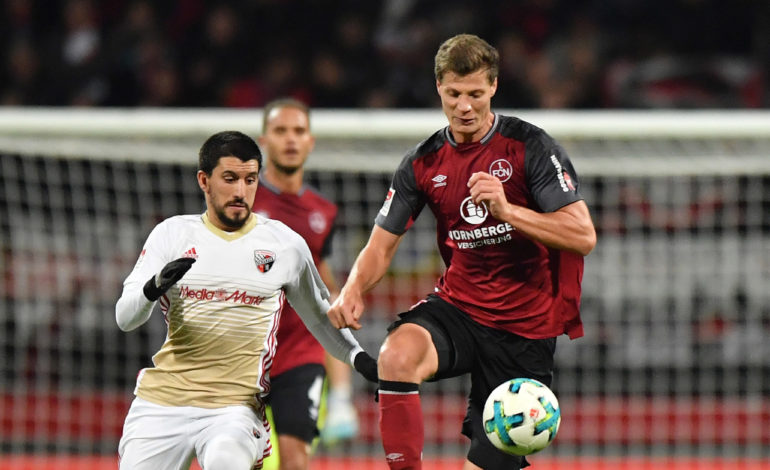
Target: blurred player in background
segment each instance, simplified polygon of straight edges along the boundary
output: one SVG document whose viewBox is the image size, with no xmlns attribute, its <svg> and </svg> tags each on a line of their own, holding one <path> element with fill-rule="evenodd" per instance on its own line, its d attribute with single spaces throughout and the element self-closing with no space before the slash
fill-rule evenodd
<svg viewBox="0 0 770 470">
<path fill-rule="evenodd" d="M 321 433 L 322 440 L 327 443 L 354 437 L 358 429 L 357 416 L 352 401 L 352 386 L 349 366 L 328 355 L 303 324 L 296 312 L 288 304 L 283 311 L 277 335 L 278 346 L 271 373 L 272 387 L 268 402 L 271 406 L 273 419 L 272 423 L 278 436 L 278 451 L 281 470 L 303 470 L 308 468 L 310 445 L 319 432 L 317 426 L 324 376 L 328 374 L 327 414 Z M 266 155 L 265 167 L 261 175 L 253 210 L 262 215 L 282 221 L 306 240 L 322 279 L 331 292 L 332 300 L 339 291 L 327 259 L 330 254 L 337 207 L 303 182 L 304 165 L 316 142 L 310 130 L 310 111 L 304 103 L 293 99 L 279 99 L 264 106 L 263 127 L 259 142 Z"/>
<path fill-rule="evenodd" d="M 498 52 L 487 43 L 474 35 L 458 35 L 442 43 L 435 58 L 436 86 L 448 124 L 407 154 L 395 173 L 385 202 L 378 214 L 369 241 L 359 255 L 346 282 L 328 315 L 335 326 L 360 328 L 359 320 L 364 308 L 363 297 L 385 274 L 404 233 L 427 204 L 437 219 L 437 239 L 446 267 L 433 292 L 392 324 L 379 356 L 379 389 L 380 429 L 388 465 L 393 469 L 420 469 L 424 427 L 418 390 L 421 382 L 471 373 L 471 390 L 462 432 L 472 440 L 463 469 L 516 469 L 529 465 L 524 458 L 503 453 L 490 443 L 483 430 L 482 411 L 488 392 L 507 379 L 526 376 L 551 384 L 556 337 L 565 333 L 574 338 L 582 335 L 579 305 L 584 256 L 592 250 L 597 240 L 589 211 L 578 191 L 578 178 L 565 151 L 548 134 L 530 123 L 491 112 L 491 99 L 497 88 Z"/>
<path fill-rule="evenodd" d="M 326 316 L 329 294 L 316 269 L 305 240 L 282 223 L 252 213 L 261 162 L 261 151 L 252 138 L 238 132 L 225 131 L 211 136 L 200 149 L 197 181 L 205 196 L 206 210 L 203 214 L 173 216 L 157 225 L 151 232 L 116 304 L 116 321 L 123 331 L 133 330 L 147 321 L 158 300 L 168 326 L 167 339 L 153 359 L 154 366 L 140 371 L 135 390 L 136 396 L 128 413 L 119 446 L 120 469 L 187 469 L 195 455 L 205 470 L 249 470 L 270 453 L 269 426 L 264 415 L 263 396 L 269 392 L 269 371 L 275 353 L 276 333 L 285 297 L 298 310 L 308 328 L 337 359 L 367 367 L 370 379 L 376 380 L 376 362 L 363 351 L 349 331 L 334 329 Z"/>
</svg>

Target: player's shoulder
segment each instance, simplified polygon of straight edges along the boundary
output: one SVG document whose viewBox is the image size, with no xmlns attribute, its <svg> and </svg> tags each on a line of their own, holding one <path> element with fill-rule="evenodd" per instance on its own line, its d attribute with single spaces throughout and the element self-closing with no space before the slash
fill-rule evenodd
<svg viewBox="0 0 770 470">
<path fill-rule="evenodd" d="M 291 245 L 299 243 L 305 244 L 305 242 L 301 235 L 300 235 L 282 221 L 255 214 L 258 219 L 258 227 L 262 227 L 262 231 L 267 231 L 277 240 L 284 244 Z"/>
<path fill-rule="evenodd" d="M 546 145 L 554 142 L 554 139 L 542 128 L 532 123 L 516 117 L 498 114 L 499 123 L 498 124 L 498 131 L 502 136 L 530 144 L 541 144 Z"/>
<path fill-rule="evenodd" d="M 279 250 L 285 254 L 289 253 L 299 259 L 306 258 L 312 260 L 312 255 L 305 239 L 287 225 L 281 221 L 260 216 L 262 229 L 269 231 L 276 242 L 278 242 Z"/>
<path fill-rule="evenodd" d="M 195 226 L 201 226 L 202 224 L 201 214 L 185 214 L 183 215 L 174 215 L 163 220 L 156 226 L 165 230 L 175 230 L 186 229 Z"/>
<path fill-rule="evenodd" d="M 406 164 L 410 164 L 419 159 L 434 154 L 448 142 L 447 131 L 448 133 L 448 126 L 435 132 L 430 136 L 419 143 L 406 154 L 402 161 L 402 165 Z"/>
<path fill-rule="evenodd" d="M 498 131 L 503 137 L 521 142 L 531 149 L 541 149 L 547 151 L 557 145 L 556 140 L 544 129 L 532 123 L 516 117 L 498 114 Z"/>
<path fill-rule="evenodd" d="M 303 190 L 302 194 L 304 199 L 310 204 L 318 208 L 329 210 L 337 210 L 337 205 L 321 193 L 319 190 L 312 186 L 306 184 L 303 186 Z"/>
</svg>

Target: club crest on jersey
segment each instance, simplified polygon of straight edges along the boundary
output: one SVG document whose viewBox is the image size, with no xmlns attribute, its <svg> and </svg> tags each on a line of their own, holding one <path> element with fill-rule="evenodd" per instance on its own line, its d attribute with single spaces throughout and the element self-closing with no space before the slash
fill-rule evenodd
<svg viewBox="0 0 770 470">
<path fill-rule="evenodd" d="M 310 227 L 313 232 L 320 234 L 324 232 L 327 227 L 327 223 L 322 213 L 316 211 L 311 213 L 309 217 L 308 222 Z"/>
<path fill-rule="evenodd" d="M 274 252 L 266 250 L 254 250 L 254 260 L 257 268 L 260 272 L 265 273 L 269 271 L 272 267 L 276 259 L 276 256 Z"/>
<path fill-rule="evenodd" d="M 505 182 L 509 180 L 513 174 L 513 170 L 511 164 L 507 160 L 503 159 L 498 159 L 491 164 L 489 168 L 489 174 L 498 178 L 501 182 Z"/>
</svg>

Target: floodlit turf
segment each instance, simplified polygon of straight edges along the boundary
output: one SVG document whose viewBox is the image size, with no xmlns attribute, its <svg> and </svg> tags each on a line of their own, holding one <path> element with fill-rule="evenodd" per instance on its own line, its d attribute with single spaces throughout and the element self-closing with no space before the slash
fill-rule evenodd
<svg viewBox="0 0 770 470">
<path fill-rule="evenodd" d="M 770 460 L 750 459 L 706 459 L 684 458 L 657 458 L 653 459 L 633 458 L 598 458 L 582 457 L 568 458 L 564 457 L 556 458 L 546 456 L 533 458 L 532 470 L 562 470 L 566 468 L 573 470 L 747 470 L 770 470 Z M 0 456 L 0 469 L 5 470 L 97 470 L 117 468 L 117 457 L 101 456 Z M 384 462 L 380 457 L 364 458 L 338 458 L 318 457 L 312 460 L 311 470 L 388 470 Z M 424 460 L 423 470 L 443 470 L 462 469 L 462 459 L 439 459 L 433 458 Z M 201 470 L 197 464 L 193 464 L 192 470 Z"/>
</svg>

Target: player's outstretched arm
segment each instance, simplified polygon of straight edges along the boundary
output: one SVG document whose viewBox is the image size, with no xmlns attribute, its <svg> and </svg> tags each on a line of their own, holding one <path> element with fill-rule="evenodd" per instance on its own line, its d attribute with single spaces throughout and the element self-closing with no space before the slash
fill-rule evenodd
<svg viewBox="0 0 770 470">
<path fill-rule="evenodd" d="M 339 295 L 329 310 L 328 316 L 332 324 L 338 328 L 345 328 L 349 327 L 356 330 L 361 328 L 359 321 L 364 309 L 363 295 L 375 286 L 385 274 L 400 243 L 402 236 L 393 234 L 380 227 L 375 225 L 366 246 L 360 252 L 352 268 L 349 276 Z"/>
<path fill-rule="evenodd" d="M 179 258 L 168 263 L 156 274 L 144 283 L 141 290 L 135 288 L 133 283 L 127 283 L 121 296 L 116 305 L 116 320 L 120 330 L 129 331 L 134 329 L 146 322 L 151 314 L 153 303 L 173 285 L 182 278 L 196 260 L 192 258 Z"/>
<path fill-rule="evenodd" d="M 353 335 L 348 329 L 337 329 L 330 323 L 326 314 L 329 309 L 329 293 L 313 261 L 311 253 L 304 240 L 296 234 L 294 238 L 297 258 L 297 275 L 291 277 L 291 281 L 283 286 L 286 298 L 310 332 L 321 344 L 327 352 L 339 360 L 352 366 L 369 380 L 377 381 L 376 362 L 369 354 L 365 352 Z"/>
</svg>

